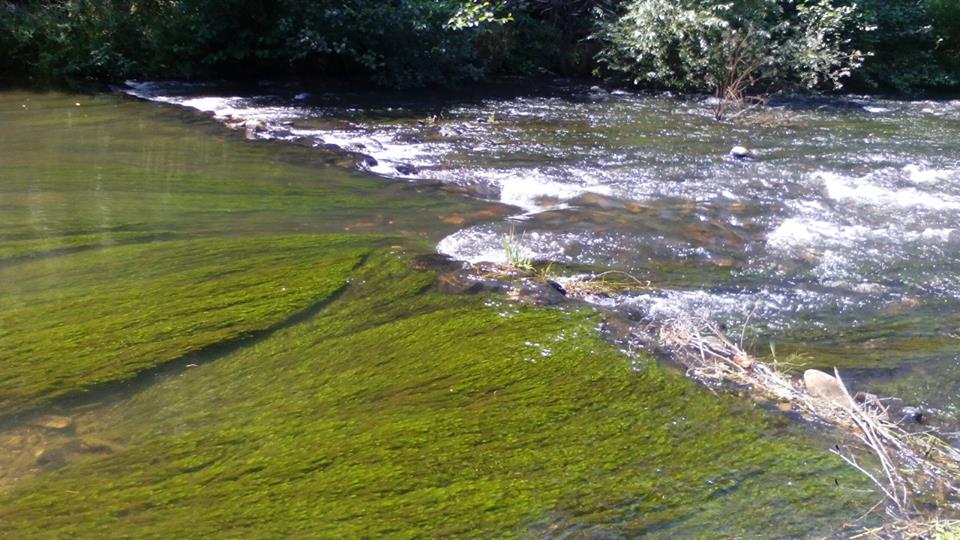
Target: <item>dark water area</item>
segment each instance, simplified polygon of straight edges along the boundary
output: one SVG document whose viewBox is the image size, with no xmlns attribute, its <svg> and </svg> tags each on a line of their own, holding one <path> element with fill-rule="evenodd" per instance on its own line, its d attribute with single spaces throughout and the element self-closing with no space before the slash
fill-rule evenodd
<svg viewBox="0 0 960 540">
<path fill-rule="evenodd" d="M 945 425 L 957 415 L 956 270 L 960 213 L 960 102 L 898 102 L 864 98 L 776 104 L 752 124 L 718 124 L 704 99 L 636 95 L 562 83 L 522 92 L 512 85 L 457 95 L 421 96 L 270 85 L 255 88 L 134 82 L 127 90 L 154 103 L 119 95 L 0 93 L 0 528 L 7 536 L 203 536 L 616 538 L 641 536 L 812 537 L 839 535 L 879 499 L 863 478 L 826 451 L 834 436 L 729 396 L 716 396 L 640 351 L 621 350 L 599 332 L 613 317 L 650 318 L 697 312 L 737 329 L 747 321 L 754 350 L 803 366 L 840 366 L 857 385 L 920 405 Z M 652 285 L 577 303 L 534 307 L 495 292 L 450 295 L 440 284 L 457 262 L 503 261 L 503 237 L 512 231 L 521 251 L 568 274 L 623 270 Z M 756 159 L 746 162 L 726 157 L 733 143 L 754 148 Z"/>
</svg>

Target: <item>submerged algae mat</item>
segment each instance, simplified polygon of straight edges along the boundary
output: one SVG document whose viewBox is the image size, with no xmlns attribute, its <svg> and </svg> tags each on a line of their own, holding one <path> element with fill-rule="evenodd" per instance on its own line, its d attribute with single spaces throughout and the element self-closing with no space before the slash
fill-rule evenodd
<svg viewBox="0 0 960 540">
<path fill-rule="evenodd" d="M 768 417 L 731 400 L 713 396 L 643 355 L 629 358 L 598 336 L 599 314 L 587 307 L 533 308 L 510 303 L 498 296 L 446 296 L 433 291 L 431 273 L 411 271 L 409 257 L 394 249 L 375 252 L 358 268 L 346 290 L 311 319 L 280 330 L 256 344 L 170 378 L 112 406 L 90 432 L 125 449 L 108 456 L 79 461 L 24 482 L 0 500 L 0 533 L 13 537 L 48 536 L 191 537 L 474 537 L 655 534 L 783 536 L 814 534 L 859 513 L 874 496 L 853 471 L 793 435 L 772 436 Z"/>
<path fill-rule="evenodd" d="M 807 438 L 787 433 L 774 419 L 727 398 L 718 399 L 643 355 L 627 357 L 597 334 L 601 316 L 588 307 L 536 308 L 515 305 L 498 296 L 445 296 L 435 292 L 433 275 L 411 270 L 410 255 L 426 250 L 411 237 L 437 241 L 458 227 L 502 214 L 503 208 L 328 167 L 330 154 L 274 144 L 245 142 L 203 118 L 109 96 L 44 95 L 0 92 L 0 381 L 4 417 L 98 383 L 128 379 L 152 367 L 202 349 L 210 353 L 206 364 L 149 376 L 144 384 L 100 387 L 77 409 L 60 400 L 53 411 L 71 415 L 75 426 L 42 439 L 52 457 L 34 477 L 14 473 L 15 486 L 0 498 L 0 537 L 348 537 L 636 535 L 783 536 L 817 534 L 861 514 L 876 498 L 857 475 Z M 36 459 L 32 448 L 20 448 L 28 460 Z"/>
<path fill-rule="evenodd" d="M 95 384 L 127 379 L 141 370 L 171 361 L 215 344 L 221 344 L 279 324 L 289 317 L 327 298 L 345 284 L 349 273 L 369 250 L 361 239 L 323 235 L 303 235 L 277 238 L 206 239 L 130 245 L 25 261 L 0 267 L 0 283 L 4 284 L 0 307 L 0 414 L 7 416 L 37 407 L 60 395 L 74 393 Z"/>
<path fill-rule="evenodd" d="M 343 272 L 359 261 L 363 242 L 309 237 L 313 234 L 370 234 L 425 238 L 453 230 L 443 220 L 455 215 L 466 221 L 498 214 L 492 206 L 353 172 L 330 165 L 336 154 L 304 148 L 250 143 L 203 117 L 109 95 L 86 96 L 12 91 L 0 93 L 0 420 L 96 384 L 130 378 L 141 370 L 271 327 L 325 298 L 344 283 Z"/>
<path fill-rule="evenodd" d="M 83 96 L 0 91 L 0 263 L 26 257 L 181 236 L 317 232 L 388 232 L 438 239 L 456 229 L 443 220 L 464 222 L 503 215 L 508 209 L 457 197 L 444 196 L 437 188 L 387 181 L 334 165 L 353 162 L 331 152 L 288 145 L 248 142 L 203 116 L 109 95 Z"/>
</svg>

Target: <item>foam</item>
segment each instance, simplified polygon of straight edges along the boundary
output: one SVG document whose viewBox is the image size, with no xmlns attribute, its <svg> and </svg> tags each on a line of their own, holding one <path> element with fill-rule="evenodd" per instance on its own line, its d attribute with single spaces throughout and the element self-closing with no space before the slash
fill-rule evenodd
<svg viewBox="0 0 960 540">
<path fill-rule="evenodd" d="M 915 188 L 893 189 L 887 188 L 875 183 L 871 182 L 869 176 L 853 179 L 847 178 L 834 173 L 820 172 L 813 176 L 824 183 L 827 196 L 831 199 L 853 201 L 859 204 L 866 205 L 903 208 L 910 207 L 917 207 L 935 210 L 955 210 L 960 209 L 960 199 L 941 193 L 933 193 L 919 190 Z"/>
</svg>

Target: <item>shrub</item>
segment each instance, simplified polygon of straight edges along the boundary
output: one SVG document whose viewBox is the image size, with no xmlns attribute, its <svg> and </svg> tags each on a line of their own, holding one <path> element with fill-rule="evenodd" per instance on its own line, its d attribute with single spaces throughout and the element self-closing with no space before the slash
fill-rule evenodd
<svg viewBox="0 0 960 540">
<path fill-rule="evenodd" d="M 750 92 L 763 94 L 788 89 L 839 88 L 842 80 L 862 61 L 862 53 L 849 47 L 849 40 L 844 37 L 845 29 L 856 22 L 853 6 L 835 6 L 828 0 L 795 4 L 788 0 L 754 0 L 746 2 L 729 3 L 704 0 L 632 0 L 622 15 L 606 18 L 596 36 L 605 46 L 598 59 L 613 71 L 627 74 L 634 84 L 689 91 L 712 92 L 723 98 L 721 102 L 740 101 Z"/>
</svg>

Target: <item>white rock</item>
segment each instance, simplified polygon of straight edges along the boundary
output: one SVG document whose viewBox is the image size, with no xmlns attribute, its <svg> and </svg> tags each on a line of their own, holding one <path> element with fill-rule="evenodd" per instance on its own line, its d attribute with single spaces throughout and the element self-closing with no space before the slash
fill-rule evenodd
<svg viewBox="0 0 960 540">
<path fill-rule="evenodd" d="M 803 378 L 806 388 L 810 395 L 814 397 L 826 400 L 841 408 L 849 408 L 850 404 L 843 386 L 835 377 L 821 371 L 813 369 L 809 369 L 804 372 Z"/>
<path fill-rule="evenodd" d="M 740 145 L 732 147 L 729 153 L 730 156 L 736 159 L 750 159 L 754 157 L 754 153 L 749 149 Z"/>
</svg>

